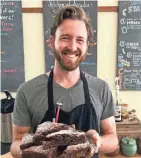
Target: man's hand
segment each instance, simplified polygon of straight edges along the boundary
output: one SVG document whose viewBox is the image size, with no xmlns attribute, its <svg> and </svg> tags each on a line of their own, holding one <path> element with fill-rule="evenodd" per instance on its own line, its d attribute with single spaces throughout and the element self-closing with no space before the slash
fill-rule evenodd
<svg viewBox="0 0 141 158">
<path fill-rule="evenodd" d="M 96 144 L 97 148 L 98 149 L 99 149 L 102 143 L 102 140 L 99 134 L 94 130 L 88 130 L 86 133 L 87 136 L 91 138 L 92 142 L 92 143 Z"/>
<path fill-rule="evenodd" d="M 100 129 L 101 127 L 100 132 L 101 130 L 101 135 L 99 135 L 96 131 L 92 129 L 88 131 L 87 132 L 86 134 L 91 137 L 90 141 L 91 139 L 97 146 L 98 152 L 101 153 L 106 153 L 104 154 L 110 153 L 117 149 L 118 147 L 118 141 L 116 133 L 116 127 L 115 120 L 113 116 L 110 117 L 106 119 L 102 120 L 101 119 Z"/>
</svg>

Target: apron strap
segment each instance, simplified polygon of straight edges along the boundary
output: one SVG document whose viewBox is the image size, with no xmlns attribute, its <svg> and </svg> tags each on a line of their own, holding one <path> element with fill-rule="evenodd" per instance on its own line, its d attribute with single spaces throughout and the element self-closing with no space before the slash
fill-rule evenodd
<svg viewBox="0 0 141 158">
<path fill-rule="evenodd" d="M 88 85 L 88 83 L 84 74 L 81 70 L 80 72 L 80 76 L 83 82 L 84 91 L 85 99 L 85 104 L 86 102 L 87 106 L 91 107 L 90 106 L 94 107 L 93 106 L 91 102 L 89 90 Z M 95 117 L 95 130 L 99 133 L 100 132 L 99 129 L 97 117 L 96 111 L 94 108 L 93 113 Z"/>
<path fill-rule="evenodd" d="M 88 83 L 84 74 L 81 70 L 80 72 L 80 77 L 83 82 L 83 86 L 85 99 L 85 103 L 90 104 L 91 103 L 90 99 L 90 95 L 88 85 Z"/>
<path fill-rule="evenodd" d="M 48 89 L 47 87 L 48 91 L 48 108 L 52 113 L 52 118 L 55 118 L 55 108 L 54 101 L 53 97 L 54 99 L 53 92 L 53 69 L 52 69 L 49 76 L 48 81 Z"/>
</svg>

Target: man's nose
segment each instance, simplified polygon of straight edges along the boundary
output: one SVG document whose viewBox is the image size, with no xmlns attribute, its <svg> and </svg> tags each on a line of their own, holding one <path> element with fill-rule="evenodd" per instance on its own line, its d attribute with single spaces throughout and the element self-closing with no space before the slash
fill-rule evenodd
<svg viewBox="0 0 141 158">
<path fill-rule="evenodd" d="M 75 40 L 71 40 L 69 43 L 68 48 L 73 52 L 77 50 L 77 44 Z"/>
</svg>

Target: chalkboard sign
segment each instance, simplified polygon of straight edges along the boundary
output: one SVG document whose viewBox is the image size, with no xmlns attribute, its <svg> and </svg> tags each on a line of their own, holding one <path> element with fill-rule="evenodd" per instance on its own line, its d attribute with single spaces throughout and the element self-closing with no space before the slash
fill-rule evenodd
<svg viewBox="0 0 141 158">
<path fill-rule="evenodd" d="M 80 66 L 82 70 L 86 72 L 95 76 L 97 76 L 97 1 L 89 1 L 85 0 L 81 1 L 70 0 L 58 1 L 54 0 L 51 0 L 47 1 L 43 1 L 43 10 L 44 28 L 45 47 L 46 63 L 46 71 L 49 71 L 54 65 L 54 60 L 53 55 L 50 48 L 47 45 L 50 34 L 50 29 L 52 22 L 53 19 L 57 11 L 62 7 L 72 5 L 82 7 L 87 14 L 91 19 L 92 27 L 93 25 L 94 37 L 94 42 L 90 44 L 88 52 L 88 54 L 85 61 L 82 62 Z"/>
<path fill-rule="evenodd" d="M 120 90 L 141 90 L 141 0 L 139 1 L 132 0 L 134 1 L 119 1 L 119 8 L 118 27 L 118 40 L 117 67 L 117 75 L 119 78 L 119 82 Z"/>
<path fill-rule="evenodd" d="M 23 37 L 22 18 L 22 14 L 21 1 L 7 1 L 3 0 L 0 2 L 1 6 L 1 11 L 0 9 L 1 15 L 0 17 L 1 21 L 1 91 L 6 90 L 12 91 L 16 91 L 20 84 L 25 81 L 24 72 L 24 63 L 23 44 Z"/>
</svg>

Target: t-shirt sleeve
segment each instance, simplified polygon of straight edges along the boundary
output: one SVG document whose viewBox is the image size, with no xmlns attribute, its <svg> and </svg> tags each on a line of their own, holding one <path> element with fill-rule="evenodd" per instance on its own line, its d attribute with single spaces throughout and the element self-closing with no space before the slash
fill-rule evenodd
<svg viewBox="0 0 141 158">
<path fill-rule="evenodd" d="M 103 111 L 101 116 L 101 120 L 105 119 L 112 116 L 115 116 L 115 105 L 111 91 L 107 83 L 105 81 L 104 83 L 103 98 L 102 97 L 103 103 Z"/>
<path fill-rule="evenodd" d="M 23 86 L 22 85 L 18 88 L 17 92 L 15 102 L 13 114 L 13 124 L 20 126 L 31 126 L 31 122 L 29 108 L 27 100 L 24 93 L 22 89 Z"/>
</svg>

